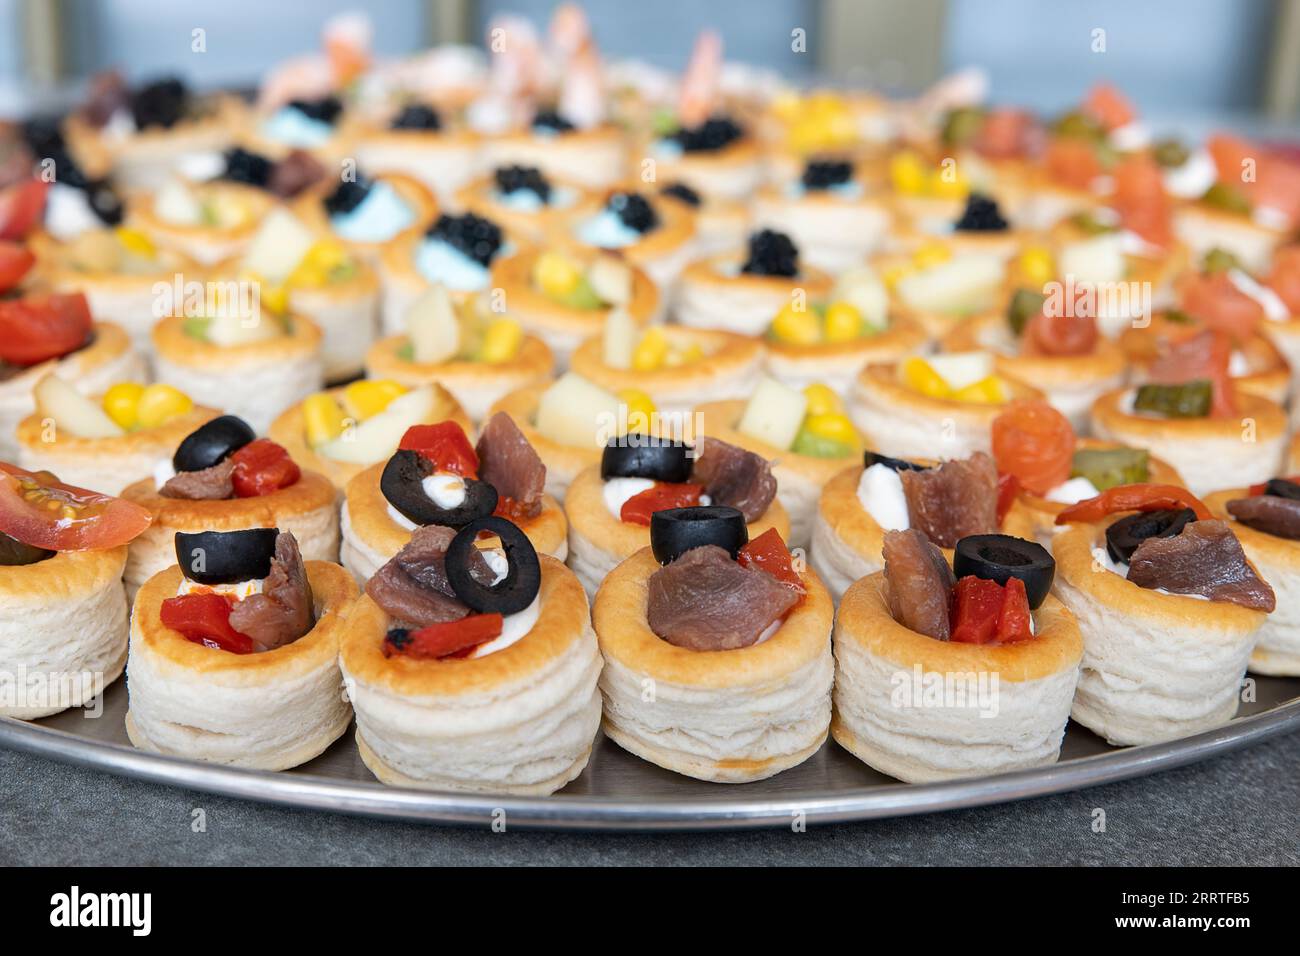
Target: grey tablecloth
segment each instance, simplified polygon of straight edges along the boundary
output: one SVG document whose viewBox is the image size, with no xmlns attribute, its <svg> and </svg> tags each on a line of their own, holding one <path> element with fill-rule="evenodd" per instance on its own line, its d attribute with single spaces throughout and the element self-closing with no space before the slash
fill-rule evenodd
<svg viewBox="0 0 1300 956">
<path fill-rule="evenodd" d="M 0 862 L 7 864 L 301 864 L 305 865 L 488 864 L 1058 864 L 1300 864 L 1300 737 L 1298 733 L 1208 762 L 1151 777 L 1044 799 L 965 811 L 860 824 L 813 827 L 804 833 L 761 831 L 703 834 L 582 834 L 433 827 L 271 807 L 143 783 L 55 763 L 25 754 L 0 751 Z M 195 808 L 203 809 L 207 832 L 192 832 Z M 1094 809 L 1105 810 L 1105 832 L 1093 832 Z"/>
</svg>

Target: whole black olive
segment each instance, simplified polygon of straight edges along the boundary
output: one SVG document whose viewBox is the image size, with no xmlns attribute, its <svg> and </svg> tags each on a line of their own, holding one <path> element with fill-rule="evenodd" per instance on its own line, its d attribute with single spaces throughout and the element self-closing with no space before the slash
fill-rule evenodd
<svg viewBox="0 0 1300 956">
<path fill-rule="evenodd" d="M 636 477 L 665 482 L 680 483 L 688 481 L 693 468 L 688 448 L 684 443 L 660 439 L 635 433 L 611 439 L 602 453 L 601 468 L 602 481 L 618 477 Z"/>
<path fill-rule="evenodd" d="M 175 547 L 178 564 L 186 578 L 204 585 L 231 584 L 247 580 L 265 578 L 269 573 L 279 531 L 274 527 L 225 532 L 208 531 L 192 533 L 176 532 Z"/>
<path fill-rule="evenodd" d="M 890 457 L 871 451 L 865 451 L 864 456 L 864 469 L 876 464 L 882 465 L 896 472 L 905 470 L 918 471 L 928 470 L 928 466 L 905 460 Z"/>
<path fill-rule="evenodd" d="M 540 563 L 534 547 L 524 532 L 508 520 L 494 515 L 472 520 L 458 532 L 448 546 L 444 561 L 447 578 L 458 599 L 478 613 L 499 613 L 506 615 L 522 611 L 532 603 L 540 589 Z M 506 577 L 491 587 L 478 582 L 469 571 L 469 556 L 481 531 L 491 533 L 499 537 L 508 565 Z"/>
<path fill-rule="evenodd" d="M 256 432 L 242 419 L 233 415 L 223 415 L 206 423 L 187 436 L 180 444 L 173 458 L 173 466 L 177 472 L 191 472 L 204 470 L 217 464 L 236 451 L 255 440 Z"/>
<path fill-rule="evenodd" d="M 7 534 L 0 532 L 0 566 L 16 567 L 34 564 L 54 556 L 56 552 L 28 545 Z"/>
<path fill-rule="evenodd" d="M 1144 512 L 1130 515 L 1113 522 L 1106 530 L 1107 552 L 1116 563 L 1130 563 L 1133 554 L 1141 543 L 1149 538 L 1176 537 L 1188 523 L 1196 520 L 1196 514 L 1191 508 Z"/>
<path fill-rule="evenodd" d="M 492 484 L 479 480 L 465 479 L 465 497 L 461 505 L 448 509 L 441 508 L 425 493 L 422 480 L 433 473 L 433 464 L 426 458 L 414 450 L 399 450 L 387 462 L 380 478 L 381 493 L 392 506 L 410 521 L 420 525 L 436 524 L 459 529 L 474 519 L 491 515 L 497 507 L 498 493 Z"/>
<path fill-rule="evenodd" d="M 959 540 L 955 548 L 953 566 L 954 575 L 959 579 L 969 575 L 1003 584 L 1011 577 L 1018 578 L 1024 583 L 1029 604 L 1032 609 L 1040 607 L 1051 589 L 1055 571 L 1055 561 L 1046 548 L 1034 542 L 1003 534 L 970 535 Z"/>
<path fill-rule="evenodd" d="M 1274 479 L 1268 480 L 1263 494 L 1296 500 L 1300 500 L 1300 483 L 1287 479 Z"/>
<path fill-rule="evenodd" d="M 728 551 L 734 559 L 749 539 L 744 515 L 736 508 L 718 505 L 667 509 L 655 512 L 651 518 L 650 534 L 652 551 L 660 564 L 665 565 L 679 557 L 688 550 L 706 545 L 717 545 Z"/>
</svg>

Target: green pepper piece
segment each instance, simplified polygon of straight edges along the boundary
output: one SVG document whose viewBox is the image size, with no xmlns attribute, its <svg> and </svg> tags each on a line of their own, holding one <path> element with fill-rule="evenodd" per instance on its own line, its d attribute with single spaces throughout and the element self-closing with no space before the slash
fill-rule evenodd
<svg viewBox="0 0 1300 956">
<path fill-rule="evenodd" d="M 1089 235 L 1100 235 L 1116 231 L 1116 226 L 1101 221 L 1092 212 L 1084 211 L 1076 214 L 1070 220 L 1074 226 Z"/>
<path fill-rule="evenodd" d="M 56 552 L 28 545 L 7 534 L 0 532 L 0 566 L 23 566 L 33 564 L 54 556 Z"/>
<path fill-rule="evenodd" d="M 1007 319 L 1014 334 L 1018 337 L 1022 335 L 1026 326 L 1030 320 L 1041 311 L 1046 300 L 1046 295 L 1027 288 L 1019 288 L 1014 291 L 1008 306 Z"/>
<path fill-rule="evenodd" d="M 586 310 L 593 310 L 603 308 L 605 304 L 594 291 L 584 276 L 579 278 L 578 282 L 572 290 L 564 295 L 556 297 L 556 301 L 570 308 Z"/>
<path fill-rule="evenodd" d="M 203 341 L 207 340 L 212 319 L 204 316 L 189 316 L 184 318 L 182 328 L 183 333 L 189 337 Z"/>
<path fill-rule="evenodd" d="M 1251 205 L 1248 199 L 1238 191 L 1233 188 L 1222 183 L 1215 183 L 1204 194 L 1201 201 L 1210 206 L 1229 212 L 1245 215 L 1251 214 Z"/>
<path fill-rule="evenodd" d="M 1190 151 L 1180 140 L 1170 138 L 1161 140 L 1155 143 L 1152 150 L 1153 157 L 1159 166 L 1166 168 L 1175 168 L 1180 167 L 1189 159 Z"/>
<path fill-rule="evenodd" d="M 1213 274 L 1242 268 L 1240 261 L 1232 252 L 1215 246 L 1207 252 L 1203 258 L 1201 266 L 1201 271 L 1206 274 Z"/>
<path fill-rule="evenodd" d="M 847 458 L 855 453 L 855 449 L 844 443 L 816 435 L 801 428 L 791 447 L 791 451 L 797 454 L 820 458 Z"/>
<path fill-rule="evenodd" d="M 1164 314 L 1165 320 L 1172 323 L 1182 325 L 1189 325 L 1194 324 L 1195 319 L 1184 311 L 1176 309 L 1169 309 Z"/>
<path fill-rule="evenodd" d="M 981 109 L 973 107 L 960 107 L 950 111 L 945 118 L 941 134 L 942 140 L 946 145 L 959 146 L 967 144 L 977 136 L 986 118 L 985 112 Z"/>
<path fill-rule="evenodd" d="M 1146 384 L 1139 387 L 1134 404 L 1134 410 L 1152 412 L 1171 418 L 1198 418 L 1208 416 L 1212 402 L 1212 383 L 1204 378 L 1180 384 Z"/>
<path fill-rule="evenodd" d="M 1056 120 L 1052 127 L 1052 132 L 1057 136 L 1088 139 L 1095 142 L 1104 139 L 1104 131 L 1094 120 L 1082 113 L 1075 111 L 1066 114 Z"/>
<path fill-rule="evenodd" d="M 1119 485 L 1147 482 L 1150 477 L 1149 454 L 1146 450 L 1131 448 L 1109 449 L 1078 449 L 1073 456 L 1070 477 L 1085 477 L 1100 492 Z"/>
</svg>

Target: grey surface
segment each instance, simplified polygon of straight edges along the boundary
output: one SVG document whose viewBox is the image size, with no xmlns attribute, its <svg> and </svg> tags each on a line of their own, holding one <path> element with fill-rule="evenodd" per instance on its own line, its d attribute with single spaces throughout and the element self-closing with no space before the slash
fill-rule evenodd
<svg viewBox="0 0 1300 956">
<path fill-rule="evenodd" d="M 24 754 L 0 750 L 0 864 L 62 864 L 393 865 L 404 864 L 918 864 L 1300 864 L 1300 735 L 1291 734 L 1221 758 L 1151 777 L 1036 800 L 928 816 L 810 828 L 805 834 L 776 831 L 667 834 L 575 834 L 424 826 L 278 808 L 157 786 L 55 763 Z M 1094 810 L 1105 810 L 1106 832 L 1093 832 Z M 206 833 L 191 831 L 196 808 L 206 817 Z"/>
</svg>

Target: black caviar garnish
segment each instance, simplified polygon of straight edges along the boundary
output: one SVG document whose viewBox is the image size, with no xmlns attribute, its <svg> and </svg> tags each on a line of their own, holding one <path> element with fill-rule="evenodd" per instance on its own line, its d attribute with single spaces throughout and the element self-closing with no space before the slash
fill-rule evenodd
<svg viewBox="0 0 1300 956">
<path fill-rule="evenodd" d="M 489 220 L 471 213 L 460 216 L 441 215 L 428 232 L 428 236 L 445 241 L 471 259 L 486 267 L 490 265 L 503 243 L 503 235 L 499 226 Z"/>
<path fill-rule="evenodd" d="M 702 201 L 698 192 L 681 182 L 675 182 L 663 188 L 660 194 L 678 199 L 692 207 L 698 208 Z"/>
<path fill-rule="evenodd" d="M 270 181 L 274 165 L 268 158 L 239 147 L 234 147 L 226 152 L 224 156 L 226 166 L 223 178 L 231 181 L 265 189 Z"/>
<path fill-rule="evenodd" d="M 334 125 L 342 111 L 342 103 L 336 96 L 328 96 L 315 100 L 307 100 L 299 99 L 291 100 L 288 105 L 311 119 Z"/>
<path fill-rule="evenodd" d="M 439 113 L 432 107 L 422 104 L 407 104 L 391 122 L 391 128 L 395 130 L 428 130 L 433 131 L 440 130 L 442 126 Z"/>
<path fill-rule="evenodd" d="M 684 152 L 717 151 L 742 138 L 743 134 L 741 127 L 728 117 L 715 115 L 697 127 L 680 129 L 671 134 L 668 138 L 678 143 Z"/>
<path fill-rule="evenodd" d="M 852 181 L 853 170 L 850 162 L 838 161 L 809 161 L 806 166 L 801 179 L 802 185 L 809 190 L 824 190 L 833 186 L 846 184 Z"/>
<path fill-rule="evenodd" d="M 142 129 L 153 127 L 170 128 L 185 117 L 189 94 L 184 84 L 178 78 L 165 78 L 143 86 L 130 95 L 129 105 L 136 127 Z"/>
<path fill-rule="evenodd" d="M 659 216 L 653 206 L 642 196 L 636 193 L 616 192 L 609 197 L 607 207 L 629 228 L 643 234 L 657 227 L 659 223 Z"/>
<path fill-rule="evenodd" d="M 512 165 L 496 168 L 494 175 L 496 186 L 499 192 L 505 195 L 522 190 L 532 191 L 545 203 L 550 201 L 551 186 L 540 170 L 535 167 Z"/>
<path fill-rule="evenodd" d="M 799 272 L 798 249 L 790 237 L 783 233 L 772 230 L 764 229 L 750 236 L 748 257 L 741 271 L 749 274 L 788 277 L 795 277 Z"/>
<path fill-rule="evenodd" d="M 329 215 L 344 215 L 353 211 L 364 201 L 369 194 L 374 184 L 369 178 L 363 175 L 357 175 L 356 179 L 342 181 L 334 191 L 324 199 L 324 206 Z"/>
<path fill-rule="evenodd" d="M 996 201 L 989 197 L 976 193 L 970 193 L 962 215 L 953 226 L 957 231 L 1003 231 L 1009 228 L 1009 223 L 1001 214 Z"/>
<path fill-rule="evenodd" d="M 559 133 L 568 132 L 575 129 L 574 125 L 563 117 L 555 109 L 545 109 L 536 113 L 532 122 L 532 128 Z"/>
</svg>

